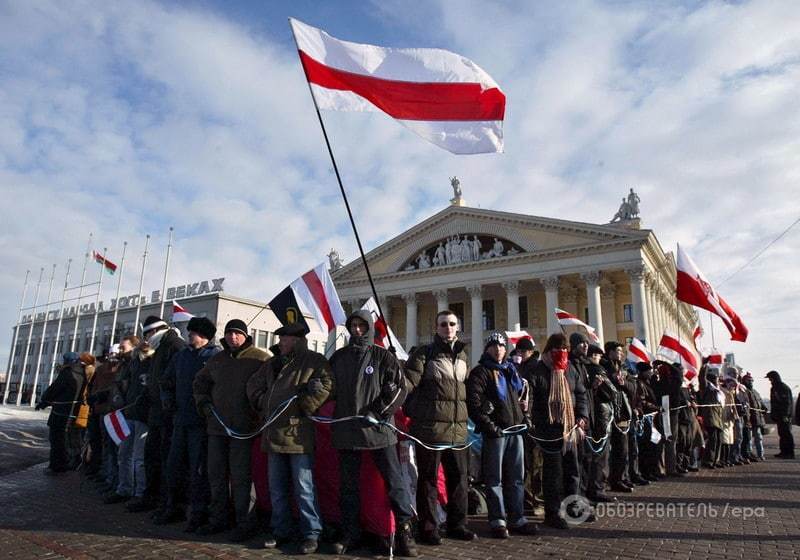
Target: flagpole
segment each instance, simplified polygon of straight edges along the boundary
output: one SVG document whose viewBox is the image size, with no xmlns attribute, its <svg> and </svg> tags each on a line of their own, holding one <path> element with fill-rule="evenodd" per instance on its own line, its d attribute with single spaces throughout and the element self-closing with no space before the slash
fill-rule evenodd
<svg viewBox="0 0 800 560">
<path fill-rule="evenodd" d="M 76 314 L 73 332 L 73 337 L 70 346 L 70 352 L 74 352 L 77 341 L 77 337 L 80 314 L 80 308 L 84 285 L 87 265 L 92 239 L 92 233 L 90 233 L 85 256 L 81 278 L 76 306 Z"/>
<path fill-rule="evenodd" d="M 47 299 L 41 337 L 37 359 L 33 388 L 30 401 L 30 406 L 34 407 L 36 402 L 37 394 L 36 390 L 38 385 L 41 364 L 46 332 L 49 315 L 49 307 L 51 303 L 52 290 L 56 268 L 56 264 L 53 264 L 49 283 Z"/>
<path fill-rule="evenodd" d="M 146 237 L 145 249 L 142 258 L 142 263 L 138 293 L 134 325 L 134 335 L 138 334 L 139 325 L 139 321 L 142 304 L 142 295 L 143 283 L 147 259 L 150 236 L 149 233 Z"/>
<path fill-rule="evenodd" d="M 37 283 L 34 300 L 34 304 L 31 313 L 30 325 L 23 355 L 23 360 L 20 377 L 19 388 L 17 395 L 16 405 L 20 406 L 22 401 L 25 372 L 28 363 L 28 359 L 30 352 L 30 346 L 34 327 L 36 311 L 38 306 L 38 302 L 41 285 L 43 279 L 44 267 L 41 267 L 39 279 Z"/>
<path fill-rule="evenodd" d="M 58 313 L 59 313 L 56 334 L 54 342 L 52 357 L 50 368 L 49 380 L 48 384 L 52 384 L 58 351 L 59 345 L 59 339 L 61 335 L 61 331 L 64 312 L 64 301 L 66 297 L 66 292 L 67 292 L 72 259 L 69 259 L 66 270 L 63 291 Z"/>
<path fill-rule="evenodd" d="M 113 346 L 115 339 L 116 329 L 119 305 L 118 306 L 123 271 L 127 245 L 127 241 L 124 241 L 122 255 L 119 267 L 119 273 L 116 291 L 116 297 L 115 301 L 110 342 Z"/>
<path fill-rule="evenodd" d="M 3 400 L 4 406 L 7 402 L 9 394 L 11 381 L 11 370 L 16 351 L 16 347 L 18 339 L 20 325 L 22 318 L 22 312 L 27 291 L 30 270 L 27 270 L 25 278 L 22 296 L 20 302 L 17 325 L 14 328 L 14 335 L 7 368 L 6 369 L 6 377 Z"/>
<path fill-rule="evenodd" d="M 374 297 L 381 318 L 385 318 L 370 270 L 367 261 L 363 247 L 338 168 L 316 98 L 314 94 L 305 64 L 301 58 L 301 65 L 303 69 L 318 119 L 335 173 L 340 190 L 355 237 L 363 265 L 365 269 L 372 293 Z M 290 26 L 296 46 L 299 52 L 299 47 L 290 18 Z M 396 351 L 390 339 L 389 344 L 389 349 L 393 355 Z"/>
<path fill-rule="evenodd" d="M 107 247 L 103 248 L 102 260 L 100 270 L 100 276 L 99 276 L 97 293 L 95 305 L 95 312 L 93 320 L 89 347 L 88 352 L 94 355 L 94 344 L 95 340 L 97 323 L 99 312 L 103 275 L 105 273 L 106 263 Z"/>
<path fill-rule="evenodd" d="M 166 289 L 169 265 L 170 257 L 171 253 L 173 232 L 174 227 L 169 227 L 169 238 L 166 257 L 164 273 L 162 284 L 161 297 L 161 304 L 159 313 L 159 317 L 163 319 L 164 309 L 166 294 Z"/>
<path fill-rule="evenodd" d="M 713 347 L 715 351 L 716 350 L 715 341 L 714 326 L 713 319 L 713 313 L 709 312 L 710 329 L 712 341 L 712 349 Z"/>
</svg>

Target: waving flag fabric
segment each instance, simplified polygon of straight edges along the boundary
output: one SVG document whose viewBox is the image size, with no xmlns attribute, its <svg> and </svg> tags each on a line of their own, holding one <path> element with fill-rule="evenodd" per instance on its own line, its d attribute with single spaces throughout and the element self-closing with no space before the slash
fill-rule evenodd
<svg viewBox="0 0 800 560">
<path fill-rule="evenodd" d="M 111 413 L 104 415 L 103 419 L 104 425 L 110 437 L 116 445 L 120 445 L 120 443 L 129 437 L 131 432 L 130 428 L 122 411 L 118 410 Z"/>
<path fill-rule="evenodd" d="M 95 262 L 104 266 L 105 271 L 112 275 L 117 271 L 117 265 L 105 258 L 102 254 L 98 252 L 93 250 L 92 255 Z"/>
<path fill-rule="evenodd" d="M 519 341 L 528 338 L 531 342 L 535 347 L 535 340 L 528 332 L 524 330 L 518 331 L 506 331 L 505 334 L 509 342 L 515 346 L 516 346 Z"/>
<path fill-rule="evenodd" d="M 301 61 L 319 109 L 346 111 L 382 111 L 427 140 L 453 153 L 460 154 L 499 152 L 503 150 L 502 129 L 506 98 L 495 81 L 480 67 L 465 57 L 445 50 L 432 48 L 389 48 L 338 40 L 322 30 L 290 18 Z"/>
<path fill-rule="evenodd" d="M 559 308 L 555 308 L 555 314 L 559 324 L 562 326 L 579 326 L 586 329 L 588 336 L 593 342 L 597 343 L 601 342 L 594 328 L 582 321 L 576 316 L 569 313 Z"/>
<path fill-rule="evenodd" d="M 344 324 L 346 317 L 331 277 L 325 264 L 320 264 L 294 281 L 269 302 L 269 306 L 280 322 L 285 325 L 298 322 L 304 324 L 311 330 L 303 315 L 311 315 L 324 333 L 329 333 L 339 325 Z"/>
<path fill-rule="evenodd" d="M 653 361 L 653 357 L 642 342 L 638 339 L 634 337 L 628 346 L 627 360 L 633 363 L 648 362 L 648 363 Z"/>
<path fill-rule="evenodd" d="M 691 305 L 705 309 L 719 316 L 731 334 L 731 340 L 745 342 L 749 331 L 740 318 L 732 309 L 723 298 L 719 296 L 688 254 L 678 244 L 677 251 L 677 280 L 676 295 L 678 299 Z"/>
<path fill-rule="evenodd" d="M 697 358 L 693 352 L 685 345 L 681 341 L 678 337 L 667 330 L 663 335 L 658 347 L 657 354 L 665 358 L 672 363 L 679 363 L 684 367 L 686 379 L 690 380 L 696 376 L 698 372 L 698 363 Z"/>
<path fill-rule="evenodd" d="M 379 311 L 376 303 L 374 297 L 370 297 L 361 308 L 370 312 L 373 318 L 375 331 L 374 336 L 374 341 L 377 346 L 389 349 L 390 343 L 394 346 L 396 358 L 400 360 L 408 360 L 408 355 L 385 320 L 379 316 Z"/>
<path fill-rule="evenodd" d="M 174 300 L 173 300 L 172 323 L 187 322 L 191 320 L 194 316 L 185 309 Z"/>
</svg>

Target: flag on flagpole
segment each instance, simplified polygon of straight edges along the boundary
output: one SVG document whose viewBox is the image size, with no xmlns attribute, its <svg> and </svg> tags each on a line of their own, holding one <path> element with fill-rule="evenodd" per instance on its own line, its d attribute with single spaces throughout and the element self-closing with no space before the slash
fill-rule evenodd
<svg viewBox="0 0 800 560">
<path fill-rule="evenodd" d="M 569 313 L 559 308 L 555 308 L 555 314 L 559 324 L 562 326 L 577 326 L 582 327 L 586 330 L 589 337 L 593 342 L 597 343 L 601 342 L 594 328 L 582 321 L 576 316 Z"/>
<path fill-rule="evenodd" d="M 642 342 L 638 338 L 633 337 L 628 347 L 627 360 L 633 363 L 645 362 L 649 363 L 653 361 L 653 357 Z"/>
<path fill-rule="evenodd" d="M 327 334 L 346 321 L 346 315 L 342 306 L 326 265 L 322 263 L 295 280 L 270 301 L 269 306 L 283 326 L 294 323 L 302 323 L 311 331 L 311 326 L 305 321 L 305 315 L 312 316 L 322 332 Z"/>
<path fill-rule="evenodd" d="M 503 124 L 506 98 L 496 82 L 479 66 L 465 57 L 445 50 L 433 48 L 388 48 L 339 40 L 322 30 L 290 18 L 301 61 L 317 105 L 321 109 L 344 111 L 382 111 L 423 138 L 452 153 L 467 154 L 503 151 Z"/>
<path fill-rule="evenodd" d="M 183 307 L 173 300 L 172 323 L 187 322 L 191 320 L 195 316 L 190 313 Z"/>
<path fill-rule="evenodd" d="M 731 340 L 745 342 L 749 331 L 740 318 L 727 303 L 714 289 L 688 254 L 678 244 L 677 251 L 677 263 L 676 296 L 679 300 L 709 311 L 719 316 L 731 334 Z"/>
<path fill-rule="evenodd" d="M 400 360 L 408 360 L 408 355 L 383 317 L 380 317 L 378 307 L 375 301 L 374 297 L 370 297 L 360 309 L 370 311 L 373 318 L 374 324 L 374 341 L 376 345 L 388 349 L 390 345 L 395 347 L 395 357 Z"/>
<path fill-rule="evenodd" d="M 695 348 L 702 356 L 702 352 L 700 352 L 698 344 L 699 339 L 703 336 L 704 332 L 701 325 L 697 325 L 693 333 L 693 339 Z"/>
<path fill-rule="evenodd" d="M 707 361 L 708 365 L 719 368 L 721 368 L 723 361 L 723 354 L 715 349 L 714 348 L 708 356 Z"/>
<path fill-rule="evenodd" d="M 515 346 L 516 346 L 519 341 L 523 339 L 527 339 L 531 340 L 531 342 L 535 347 L 535 342 L 533 337 L 525 330 L 521 330 L 519 331 L 506 331 L 505 334 L 509 342 Z"/>
<path fill-rule="evenodd" d="M 679 363 L 684 367 L 686 380 L 690 380 L 697 376 L 698 372 L 698 365 L 697 358 L 690 348 L 684 345 L 678 337 L 667 330 L 663 335 L 658 347 L 657 354 L 672 363 Z"/>
<path fill-rule="evenodd" d="M 116 272 L 118 266 L 106 258 L 100 253 L 94 250 L 92 252 L 93 259 L 99 264 L 104 265 L 105 271 L 112 275 Z"/>
<path fill-rule="evenodd" d="M 110 438 L 118 445 L 130 436 L 131 431 L 124 415 L 121 410 L 118 410 L 105 415 L 104 414 L 103 421 Z"/>
</svg>

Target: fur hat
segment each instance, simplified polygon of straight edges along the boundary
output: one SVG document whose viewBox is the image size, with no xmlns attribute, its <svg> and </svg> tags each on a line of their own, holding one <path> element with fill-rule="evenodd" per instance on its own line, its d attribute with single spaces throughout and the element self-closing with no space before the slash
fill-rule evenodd
<svg viewBox="0 0 800 560">
<path fill-rule="evenodd" d="M 151 331 L 163 328 L 167 328 L 169 326 L 161 318 L 157 316 L 151 315 L 146 318 L 143 324 L 142 330 L 142 334 L 148 333 Z"/>
<path fill-rule="evenodd" d="M 212 321 L 204 317 L 192 317 L 189 321 L 187 327 L 187 332 L 193 332 L 208 340 L 213 339 L 216 333 L 216 326 Z"/>
<path fill-rule="evenodd" d="M 303 337 L 310 332 L 308 328 L 304 323 L 296 322 L 281 327 L 275 331 L 275 334 L 279 336 L 286 336 Z"/>
<path fill-rule="evenodd" d="M 226 334 L 230 331 L 239 332 L 247 336 L 248 335 L 248 331 L 246 323 L 240 319 L 232 319 L 226 323 L 224 330 Z"/>
</svg>

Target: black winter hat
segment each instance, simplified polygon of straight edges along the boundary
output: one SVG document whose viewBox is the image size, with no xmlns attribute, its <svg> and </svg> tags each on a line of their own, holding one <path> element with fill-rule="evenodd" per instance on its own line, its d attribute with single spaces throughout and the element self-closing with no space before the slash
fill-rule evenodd
<svg viewBox="0 0 800 560">
<path fill-rule="evenodd" d="M 224 332 L 227 333 L 230 331 L 234 331 L 239 332 L 247 336 L 248 334 L 248 329 L 246 323 L 240 319 L 232 319 L 225 324 Z"/>
<path fill-rule="evenodd" d="M 166 328 L 169 326 L 161 318 L 157 316 L 152 315 L 147 317 L 144 321 L 142 331 L 143 334 L 148 332 L 154 330 L 162 328 Z"/>
<path fill-rule="evenodd" d="M 638 373 L 643 373 L 649 371 L 653 369 L 652 365 L 648 362 L 640 362 L 636 364 L 636 369 Z"/>
<path fill-rule="evenodd" d="M 604 354 L 604 350 L 599 346 L 595 344 L 590 344 L 588 348 L 587 355 L 587 356 L 591 356 L 597 354 L 603 355 Z"/>
<path fill-rule="evenodd" d="M 187 332 L 194 332 L 203 337 L 209 340 L 213 339 L 216 333 L 216 326 L 212 321 L 204 317 L 192 317 L 188 323 L 187 328 Z"/>
<path fill-rule="evenodd" d="M 287 336 L 302 337 L 309 333 L 308 327 L 304 323 L 296 322 L 281 327 L 275 331 L 275 334 L 279 336 Z"/>
<path fill-rule="evenodd" d="M 588 337 L 584 334 L 580 332 L 575 332 L 570 335 L 569 339 L 570 347 L 574 348 L 580 344 L 589 342 Z"/>
<path fill-rule="evenodd" d="M 522 338 L 516 343 L 515 349 L 521 351 L 534 351 L 534 346 L 533 341 L 529 338 Z"/>
</svg>

